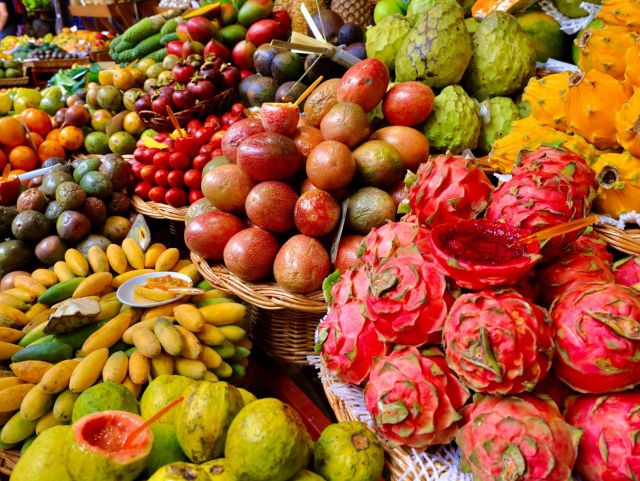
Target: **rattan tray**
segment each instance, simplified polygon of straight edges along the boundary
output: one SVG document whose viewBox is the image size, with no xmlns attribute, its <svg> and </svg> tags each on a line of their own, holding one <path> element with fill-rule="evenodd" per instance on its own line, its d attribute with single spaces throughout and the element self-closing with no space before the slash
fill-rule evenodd
<svg viewBox="0 0 640 481">
<path fill-rule="evenodd" d="M 157 219 L 167 220 L 181 222 L 185 222 L 188 207 L 175 208 L 166 204 L 148 201 L 145 201 L 138 196 L 134 195 L 131 199 L 133 208 L 142 215 Z"/>
<path fill-rule="evenodd" d="M 27 86 L 30 82 L 30 78 L 25 76 L 26 77 L 4 78 L 0 78 L 0 88 L 7 88 L 21 86 Z"/>
<path fill-rule="evenodd" d="M 623 230 L 609 225 L 599 225 L 594 228 L 602 238 L 606 241 L 608 245 L 617 250 L 632 255 L 640 255 L 640 229 L 627 229 Z"/>
<path fill-rule="evenodd" d="M 14 468 L 20 457 L 20 451 L 14 450 L 0 450 L 0 474 L 10 476 Z"/>
</svg>

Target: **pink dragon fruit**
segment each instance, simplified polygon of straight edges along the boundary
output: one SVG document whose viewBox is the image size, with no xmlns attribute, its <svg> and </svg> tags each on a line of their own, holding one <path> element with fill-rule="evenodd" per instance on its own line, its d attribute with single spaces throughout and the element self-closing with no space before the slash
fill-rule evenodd
<svg viewBox="0 0 640 481">
<path fill-rule="evenodd" d="M 483 291 L 460 296 L 455 302 L 448 315 L 443 331 L 443 336 L 447 362 L 451 368 L 469 388 L 477 392 L 505 395 L 531 391 L 540 380 L 544 378 L 550 369 L 554 351 L 554 330 L 546 310 L 528 301 L 514 290 L 509 289 Z"/>
<path fill-rule="evenodd" d="M 581 395 L 570 398 L 565 415 L 567 421 L 575 427 L 583 431 L 579 446 L 578 456 L 575 467 L 586 481 L 637 481 L 640 474 L 640 407 L 640 393 L 634 392 L 598 396 L 592 395 Z"/>
<path fill-rule="evenodd" d="M 407 248 L 416 245 L 425 258 L 429 255 L 428 239 L 429 233 L 428 229 L 414 223 L 406 222 L 390 222 L 378 228 L 374 228 L 368 233 L 360 247 L 359 255 L 363 263 L 368 266 L 375 266 L 381 259 L 392 256 L 397 250 Z"/>
<path fill-rule="evenodd" d="M 582 285 L 557 298 L 552 307 L 551 316 L 556 328 L 556 359 L 554 366 L 558 377 L 577 391 L 589 393 L 605 393 L 629 389 L 640 382 L 640 297 L 636 291 L 628 287 L 611 283 L 595 283 Z"/>
<path fill-rule="evenodd" d="M 533 392 L 535 394 L 551 398 L 561 410 L 565 404 L 566 400 L 573 394 L 576 394 L 572 389 L 559 379 L 552 369 L 536 386 Z"/>
<path fill-rule="evenodd" d="M 447 307 L 444 298 L 446 286 L 445 278 L 435 265 L 425 261 L 416 247 L 396 252 L 392 257 L 385 258 L 369 271 L 370 290 L 365 302 L 367 313 L 384 340 L 397 344 L 420 346 L 427 342 L 431 333 L 441 330 L 447 313 Z"/>
<path fill-rule="evenodd" d="M 364 266 L 350 269 L 341 274 L 338 280 L 331 289 L 331 295 L 329 301 L 330 308 L 337 306 L 341 306 L 351 301 L 364 302 L 368 294 L 369 288 L 369 280 L 367 270 Z"/>
<path fill-rule="evenodd" d="M 604 248 L 604 254 L 600 247 L 599 241 L 589 236 L 581 236 L 574 242 L 564 247 L 562 254 L 553 261 L 543 266 L 538 272 L 537 276 L 539 291 L 539 301 L 546 306 L 550 306 L 554 299 L 566 292 L 586 283 L 603 282 L 609 283 L 614 282 L 614 276 L 611 267 L 611 255 Z"/>
<path fill-rule="evenodd" d="M 373 324 L 364 314 L 364 306 L 355 302 L 349 302 L 331 309 L 318 328 L 318 342 L 316 346 L 316 351 L 321 353 L 321 357 L 328 369 L 332 372 L 342 381 L 346 383 L 359 384 L 366 380 L 370 372 L 375 358 L 388 354 L 388 347 L 380 338 Z"/>
<path fill-rule="evenodd" d="M 616 282 L 626 286 L 633 287 L 637 290 L 640 290 L 640 257 L 629 256 L 616 262 L 613 267 L 613 275 Z"/>
<path fill-rule="evenodd" d="M 476 396 L 473 404 L 462 410 L 465 422 L 455 439 L 461 451 L 461 467 L 472 472 L 475 481 L 567 481 L 571 479 L 571 474 L 577 455 L 580 432 L 565 421 L 555 404 L 549 399 L 527 394 L 519 396 L 508 397 Z"/>
<path fill-rule="evenodd" d="M 613 257 L 609 251 L 606 243 L 597 233 L 590 229 L 590 232 L 579 235 L 572 245 L 574 250 L 578 252 L 588 253 L 599 257 L 607 263 L 612 265 Z"/>
<path fill-rule="evenodd" d="M 396 445 L 422 449 L 432 445 L 449 443 L 455 436 L 460 418 L 458 411 L 468 399 L 469 393 L 448 367 L 440 350 L 434 349 L 422 352 L 413 346 L 394 350 L 388 357 L 379 359 L 371 372 L 369 380 L 364 390 L 365 402 L 379 433 Z"/>
<path fill-rule="evenodd" d="M 459 219 L 474 219 L 486 209 L 493 190 L 493 186 L 482 170 L 473 160 L 458 156 L 447 154 L 431 158 L 425 163 L 420 165 L 417 171 L 415 179 L 409 189 L 405 203 L 401 206 L 401 210 L 409 211 L 416 216 L 421 224 L 437 224 L 445 222 L 453 222 Z"/>
</svg>

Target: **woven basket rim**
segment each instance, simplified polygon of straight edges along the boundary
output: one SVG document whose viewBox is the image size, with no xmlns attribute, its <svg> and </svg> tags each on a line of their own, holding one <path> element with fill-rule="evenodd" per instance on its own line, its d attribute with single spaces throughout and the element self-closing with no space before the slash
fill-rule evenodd
<svg viewBox="0 0 640 481">
<path fill-rule="evenodd" d="M 175 208 L 167 204 L 149 201 L 145 201 L 137 195 L 133 195 L 131 198 L 133 208 L 139 213 L 152 218 L 166 220 L 185 222 L 188 207 Z"/>
<path fill-rule="evenodd" d="M 17 450 L 0 450 L 0 473 L 5 475 L 10 476 L 21 455 L 21 452 Z"/>
</svg>

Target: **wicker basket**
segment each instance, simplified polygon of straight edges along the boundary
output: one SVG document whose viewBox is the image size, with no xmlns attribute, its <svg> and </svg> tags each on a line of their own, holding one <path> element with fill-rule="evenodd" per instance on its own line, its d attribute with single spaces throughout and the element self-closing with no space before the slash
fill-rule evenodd
<svg viewBox="0 0 640 481">
<path fill-rule="evenodd" d="M 640 255 L 640 229 L 628 229 L 622 230 L 609 225 L 599 225 L 594 228 L 598 233 L 612 248 L 630 255 Z"/>
<path fill-rule="evenodd" d="M 10 476 L 14 468 L 20 457 L 20 451 L 12 450 L 0 450 L 0 473 L 7 476 Z"/>
<path fill-rule="evenodd" d="M 326 305 L 322 292 L 318 291 L 308 295 L 294 294 L 273 283 L 258 284 L 248 283 L 241 280 L 222 265 L 210 266 L 208 262 L 192 252 L 191 259 L 205 279 L 214 287 L 231 293 L 256 307 L 258 320 L 253 327 L 256 342 L 272 357 L 282 362 L 294 364 L 308 364 L 307 357 L 314 352 L 314 335 L 317 325 L 326 312 Z"/>
<path fill-rule="evenodd" d="M 232 105 L 235 98 L 235 89 L 228 89 L 209 99 L 198 103 L 193 107 L 179 112 L 175 112 L 175 116 L 180 126 L 185 127 L 190 120 L 198 118 L 203 119 L 210 114 L 221 113 L 227 111 Z M 170 131 L 174 130 L 173 125 L 167 115 L 160 115 L 152 111 L 142 111 L 138 114 L 146 126 L 157 131 Z"/>
<path fill-rule="evenodd" d="M 30 78 L 25 76 L 26 77 L 6 78 L 0 78 L 0 88 L 8 88 L 22 86 L 27 86 L 30 82 Z"/>
<path fill-rule="evenodd" d="M 137 212 L 145 216 L 157 219 L 181 222 L 185 222 L 186 219 L 187 207 L 177 208 L 172 207 L 166 204 L 154 202 L 147 202 L 135 195 L 132 198 L 132 206 Z"/>
</svg>

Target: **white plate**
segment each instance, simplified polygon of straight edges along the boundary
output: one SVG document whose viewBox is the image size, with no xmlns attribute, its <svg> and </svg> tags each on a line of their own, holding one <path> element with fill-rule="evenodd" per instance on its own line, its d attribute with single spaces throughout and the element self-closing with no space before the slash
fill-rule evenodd
<svg viewBox="0 0 640 481">
<path fill-rule="evenodd" d="M 159 306 L 174 302 L 185 296 L 183 295 L 177 295 L 173 298 L 163 301 L 157 301 L 139 302 L 134 295 L 134 288 L 139 285 L 143 286 L 146 284 L 146 280 L 150 278 L 162 277 L 168 275 L 186 281 L 191 288 L 192 284 L 192 279 L 187 275 L 175 272 L 151 272 L 153 273 L 142 274 L 131 279 L 130 279 L 120 286 L 117 291 L 117 297 L 120 302 L 129 306 L 145 308 Z"/>
</svg>

